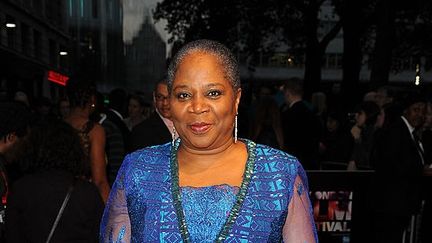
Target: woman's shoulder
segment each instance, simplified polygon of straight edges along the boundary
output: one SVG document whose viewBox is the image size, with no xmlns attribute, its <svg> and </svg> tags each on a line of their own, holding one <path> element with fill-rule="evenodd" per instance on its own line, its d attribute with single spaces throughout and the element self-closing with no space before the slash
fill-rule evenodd
<svg viewBox="0 0 432 243">
<path fill-rule="evenodd" d="M 256 151 L 258 156 L 261 156 L 267 158 L 265 159 L 280 160 L 291 162 L 298 162 L 297 158 L 296 157 L 281 150 L 271 147 L 267 145 L 261 144 L 256 144 Z"/>
<path fill-rule="evenodd" d="M 137 150 L 129 154 L 125 157 L 125 163 L 137 163 L 154 164 L 169 163 L 169 159 L 171 150 L 171 143 L 165 143 L 167 144 L 157 145 L 151 146 L 140 149 Z"/>
<path fill-rule="evenodd" d="M 94 132 L 99 134 L 100 133 L 104 133 L 104 129 L 103 126 L 98 123 L 93 121 L 89 121 L 89 123 L 85 126 L 88 128 L 88 132 Z"/>
<path fill-rule="evenodd" d="M 267 164 L 266 168 L 271 168 L 272 171 L 290 171 L 296 173 L 299 169 L 302 166 L 296 157 L 281 150 L 262 144 L 256 144 L 256 157 L 257 155 L 256 162 L 258 164 Z"/>
</svg>

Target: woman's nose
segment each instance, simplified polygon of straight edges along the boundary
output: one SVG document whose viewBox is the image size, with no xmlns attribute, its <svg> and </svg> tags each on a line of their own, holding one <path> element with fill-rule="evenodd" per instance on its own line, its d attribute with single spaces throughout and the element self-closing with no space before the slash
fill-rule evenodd
<svg viewBox="0 0 432 243">
<path fill-rule="evenodd" d="M 208 105 L 203 97 L 196 96 L 192 99 L 191 106 L 191 112 L 199 114 L 200 113 L 202 113 L 208 111 Z"/>
</svg>

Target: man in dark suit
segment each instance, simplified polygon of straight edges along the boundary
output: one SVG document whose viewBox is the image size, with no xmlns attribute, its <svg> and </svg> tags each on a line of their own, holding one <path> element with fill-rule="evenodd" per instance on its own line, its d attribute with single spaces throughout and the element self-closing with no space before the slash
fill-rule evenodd
<svg viewBox="0 0 432 243">
<path fill-rule="evenodd" d="M 117 88 L 117 89 L 112 90 L 109 95 L 109 100 L 108 109 L 106 112 L 107 117 L 106 119 L 114 123 L 120 131 L 122 135 L 124 141 L 124 145 L 126 149 L 127 147 L 127 142 L 129 139 L 129 130 L 123 120 L 123 114 L 126 106 L 127 98 L 127 93 L 122 89 Z"/>
<path fill-rule="evenodd" d="M 24 139 L 28 132 L 31 118 L 31 113 L 25 104 L 18 102 L 0 102 L 0 178 L 0 242 L 4 242 L 5 214 L 7 203 L 7 198 L 10 187 L 13 181 L 10 179 L 18 179 L 16 178 L 11 178 L 13 171 L 16 175 L 14 176 L 17 177 L 20 171 L 17 171 L 18 166 L 15 160 L 19 152 L 17 149 L 17 144 Z"/>
<path fill-rule="evenodd" d="M 417 213 L 420 208 L 421 200 L 421 180 L 424 164 L 424 158 L 422 145 L 417 138 L 416 129 L 421 127 L 425 117 L 425 112 L 426 106 L 424 100 L 418 95 L 411 94 L 404 98 L 403 109 L 403 114 L 396 120 L 377 137 L 377 143 L 372 153 L 371 158 L 376 170 L 376 174 L 372 184 L 372 205 L 374 212 L 374 222 L 375 242 L 401 242 L 404 230 L 408 227 L 411 216 Z"/>
<path fill-rule="evenodd" d="M 126 125 L 123 121 L 122 113 L 124 109 L 127 95 L 125 91 L 118 88 L 111 91 L 109 95 L 109 101 L 108 108 L 104 112 L 104 118 L 100 122 L 104 129 L 105 130 L 106 138 L 105 150 L 108 162 L 107 167 L 107 174 L 110 185 L 113 183 L 117 175 L 117 173 L 128 150 L 129 131 Z"/>
<path fill-rule="evenodd" d="M 284 150 L 297 158 L 305 169 L 319 169 L 318 156 L 319 158 L 319 140 L 321 132 L 321 126 L 319 121 L 310 108 L 305 103 L 302 99 L 303 91 L 301 81 L 292 79 L 294 80 L 288 80 L 284 85 L 284 93 L 286 106 L 282 108 L 281 116 L 284 135 Z"/>
<path fill-rule="evenodd" d="M 172 135 L 173 125 L 170 119 L 169 95 L 167 86 L 166 79 L 164 79 L 158 82 L 153 92 L 153 99 L 155 108 L 155 112 L 152 113 L 149 118 L 137 125 L 132 129 L 130 140 L 130 145 L 132 151 L 153 145 L 163 144 L 170 141 L 172 139 Z"/>
</svg>

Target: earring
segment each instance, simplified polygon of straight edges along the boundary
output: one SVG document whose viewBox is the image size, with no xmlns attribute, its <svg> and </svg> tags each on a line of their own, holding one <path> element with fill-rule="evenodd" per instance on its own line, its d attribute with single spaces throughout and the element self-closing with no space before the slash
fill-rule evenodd
<svg viewBox="0 0 432 243">
<path fill-rule="evenodd" d="M 237 117 L 237 113 L 235 117 L 234 130 L 234 143 L 237 143 L 237 134 L 238 132 L 237 119 L 238 121 Z"/>
<path fill-rule="evenodd" d="M 172 134 L 171 132 L 172 138 L 172 146 L 174 146 L 175 142 L 176 134 L 176 130 L 174 126 L 172 128 Z"/>
</svg>

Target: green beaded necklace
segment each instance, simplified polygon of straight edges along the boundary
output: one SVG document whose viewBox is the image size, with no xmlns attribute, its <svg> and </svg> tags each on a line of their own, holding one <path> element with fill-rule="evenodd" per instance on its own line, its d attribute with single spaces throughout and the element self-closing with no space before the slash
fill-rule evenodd
<svg viewBox="0 0 432 243">
<path fill-rule="evenodd" d="M 223 242 L 228 235 L 228 233 L 238 216 L 241 207 L 245 198 L 254 168 L 256 155 L 255 150 L 256 144 L 249 140 L 244 139 L 243 142 L 247 145 L 248 157 L 245 170 L 243 176 L 243 180 L 238 193 L 236 196 L 236 201 L 231 210 L 224 225 L 216 238 L 215 242 Z M 174 206 L 178 220 L 180 232 L 183 240 L 183 242 L 187 243 L 191 242 L 185 218 L 183 211 L 181 200 L 181 196 L 179 184 L 178 167 L 177 152 L 180 145 L 180 139 L 177 139 L 173 144 L 171 148 L 170 165 L 171 163 L 171 189 L 173 198 Z"/>
</svg>

